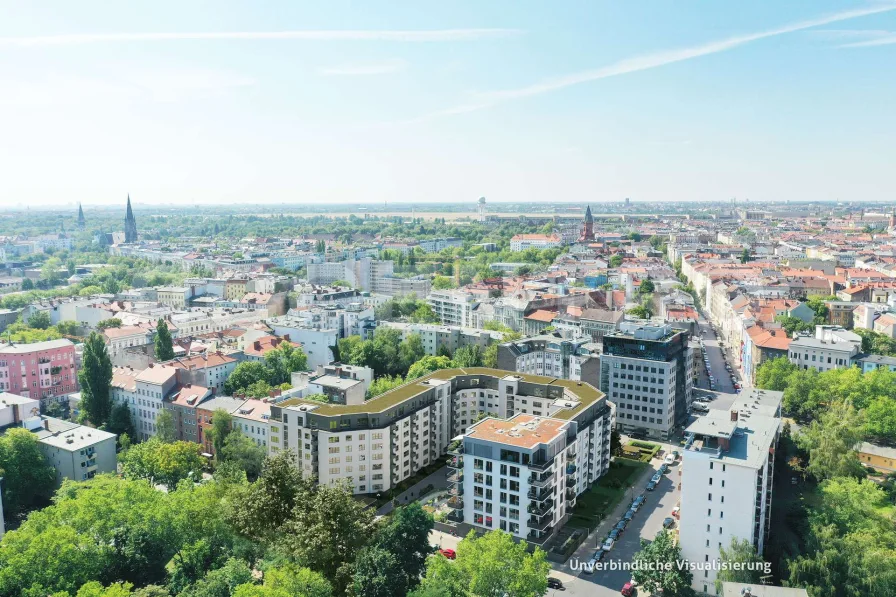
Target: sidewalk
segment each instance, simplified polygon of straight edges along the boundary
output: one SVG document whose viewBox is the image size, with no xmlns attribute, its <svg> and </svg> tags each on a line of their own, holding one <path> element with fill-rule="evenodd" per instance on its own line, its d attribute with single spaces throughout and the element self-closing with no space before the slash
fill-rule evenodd
<svg viewBox="0 0 896 597">
<path fill-rule="evenodd" d="M 435 490 L 443 490 L 448 488 L 449 484 L 447 480 L 450 469 L 446 466 L 428 476 L 397 496 L 396 499 L 399 505 L 406 505 L 420 498 L 422 490 L 431 484 Z M 377 511 L 377 515 L 387 515 L 394 509 L 393 502 L 391 501 L 381 506 Z"/>
</svg>

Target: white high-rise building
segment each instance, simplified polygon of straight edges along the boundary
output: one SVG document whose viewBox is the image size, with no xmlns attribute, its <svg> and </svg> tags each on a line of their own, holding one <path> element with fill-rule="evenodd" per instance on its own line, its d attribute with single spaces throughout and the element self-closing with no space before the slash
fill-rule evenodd
<svg viewBox="0 0 896 597">
<path fill-rule="evenodd" d="M 714 595 L 717 570 L 710 565 L 720 559 L 720 548 L 729 548 L 733 539 L 750 541 L 758 554 L 762 554 L 768 537 L 771 515 L 773 475 L 783 393 L 753 389 L 736 397 L 730 410 L 713 409 L 686 429 L 686 441 L 680 466 L 681 482 L 681 503 L 679 537 L 684 558 L 698 566 L 694 572 L 693 589 Z"/>
<path fill-rule="evenodd" d="M 472 312 L 477 303 L 473 295 L 462 291 L 434 291 L 429 294 L 427 301 L 435 313 L 440 319 L 440 324 L 448 326 L 472 327 Z"/>
</svg>

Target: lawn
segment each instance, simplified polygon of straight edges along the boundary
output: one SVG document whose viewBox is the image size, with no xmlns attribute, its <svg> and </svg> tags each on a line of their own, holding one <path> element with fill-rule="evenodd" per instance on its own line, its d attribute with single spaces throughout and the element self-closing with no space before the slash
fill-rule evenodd
<svg viewBox="0 0 896 597">
<path fill-rule="evenodd" d="M 589 490 L 578 497 L 576 505 L 567 525 L 573 527 L 582 527 L 593 530 L 607 514 L 613 511 L 621 500 L 625 497 L 629 487 L 649 465 L 640 462 L 618 458 L 611 466 L 610 470 Z"/>
</svg>

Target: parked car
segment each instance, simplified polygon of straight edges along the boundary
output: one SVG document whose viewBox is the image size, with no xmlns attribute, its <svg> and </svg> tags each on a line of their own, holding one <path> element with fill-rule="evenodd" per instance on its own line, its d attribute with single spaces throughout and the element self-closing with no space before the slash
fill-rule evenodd
<svg viewBox="0 0 896 597">
<path fill-rule="evenodd" d="M 662 478 L 662 474 L 659 470 L 652 476 L 651 481 L 652 481 L 656 483 L 659 483 Z"/>
<path fill-rule="evenodd" d="M 617 528 L 613 528 L 610 532 L 609 531 L 608 538 L 613 540 L 614 542 L 619 539 L 622 533 L 622 531 Z"/>
<path fill-rule="evenodd" d="M 674 526 L 675 522 L 675 518 L 671 517 L 668 517 L 663 520 L 663 528 L 671 528 Z"/>
<path fill-rule="evenodd" d="M 448 548 L 443 549 L 438 549 L 438 553 L 450 560 L 456 560 L 456 554 L 455 550 Z"/>
<path fill-rule="evenodd" d="M 669 470 L 669 466 L 665 463 L 664 463 L 660 466 L 659 473 L 662 474 L 666 474 Z"/>
<path fill-rule="evenodd" d="M 624 584 L 621 590 L 621 595 L 624 597 L 632 597 L 635 593 L 635 588 L 633 582 L 628 582 Z"/>
<path fill-rule="evenodd" d="M 680 513 L 680 507 L 676 506 L 672 511 L 672 517 L 677 518 L 679 517 Z"/>
<path fill-rule="evenodd" d="M 656 488 L 657 482 L 653 480 L 652 480 L 647 484 L 646 489 L 646 491 L 652 491 Z"/>
<path fill-rule="evenodd" d="M 629 509 L 625 514 L 623 517 L 624 520 L 628 521 L 632 520 L 635 514 L 635 510 L 631 509 Z"/>
<path fill-rule="evenodd" d="M 631 508 L 637 512 L 639 508 L 643 505 L 646 500 L 646 498 L 643 494 L 638 496 L 633 500 Z"/>
<path fill-rule="evenodd" d="M 608 551 L 612 550 L 612 549 L 615 544 L 615 539 L 608 537 L 601 546 L 604 551 Z"/>
<path fill-rule="evenodd" d="M 613 530 L 617 531 L 621 534 L 625 529 L 627 525 L 628 521 L 627 521 L 623 519 L 618 522 L 615 526 Z"/>
<path fill-rule="evenodd" d="M 675 457 L 671 454 L 667 454 L 664 460 L 664 464 L 668 465 L 672 465 L 675 461 Z"/>
<path fill-rule="evenodd" d="M 547 584 L 548 588 L 555 589 L 559 589 L 561 590 L 565 588 L 562 583 L 559 579 L 552 577 L 548 577 Z"/>
<path fill-rule="evenodd" d="M 674 449 L 672 453 L 676 460 L 680 457 L 680 453 L 676 450 L 675 451 Z"/>
</svg>

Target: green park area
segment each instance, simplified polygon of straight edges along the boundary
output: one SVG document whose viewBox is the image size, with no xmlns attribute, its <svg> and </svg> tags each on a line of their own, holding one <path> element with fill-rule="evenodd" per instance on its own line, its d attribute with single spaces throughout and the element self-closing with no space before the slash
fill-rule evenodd
<svg viewBox="0 0 896 597">
<path fill-rule="evenodd" d="M 608 513 L 612 512 L 629 491 L 629 487 L 633 485 L 648 465 L 642 462 L 629 459 L 617 458 L 611 463 L 609 471 L 589 490 L 580 495 L 577 499 L 576 506 L 566 526 L 573 527 L 581 527 L 593 530 Z"/>
</svg>

